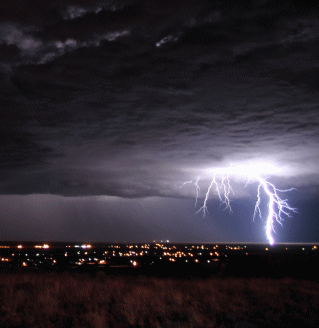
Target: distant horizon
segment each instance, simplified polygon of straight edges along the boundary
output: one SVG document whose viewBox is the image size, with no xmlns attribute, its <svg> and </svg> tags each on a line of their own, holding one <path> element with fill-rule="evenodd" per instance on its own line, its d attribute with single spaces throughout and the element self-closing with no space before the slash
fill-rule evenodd
<svg viewBox="0 0 319 328">
<path fill-rule="evenodd" d="M 111 244 L 153 244 L 157 243 L 168 244 L 194 244 L 201 245 L 199 244 L 208 245 L 224 245 L 228 244 L 237 245 L 265 245 L 271 247 L 269 248 L 275 247 L 281 245 L 319 245 L 319 242 L 279 242 L 272 245 L 266 242 L 232 242 L 234 241 L 228 242 L 204 242 L 200 241 L 196 242 L 175 242 L 171 241 L 167 242 L 163 241 L 137 241 L 139 242 L 133 241 L 106 241 L 102 242 L 82 241 L 71 242 L 69 241 L 37 241 L 15 240 L 13 241 L 0 241 L 0 246 L 6 246 L 5 243 L 12 244 L 19 244 L 19 245 L 24 243 L 29 244 L 40 244 L 38 245 L 45 244 L 65 244 L 78 245 Z"/>
</svg>

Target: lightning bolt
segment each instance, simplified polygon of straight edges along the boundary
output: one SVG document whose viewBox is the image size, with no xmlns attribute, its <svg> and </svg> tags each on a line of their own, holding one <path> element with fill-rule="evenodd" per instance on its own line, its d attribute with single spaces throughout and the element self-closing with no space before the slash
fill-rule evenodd
<svg viewBox="0 0 319 328">
<path fill-rule="evenodd" d="M 209 213 L 207 209 L 207 203 L 210 192 L 214 182 L 214 180 L 211 181 L 213 182 L 211 182 L 209 187 L 206 193 L 203 205 L 196 213 L 198 213 L 202 211 L 203 212 L 203 216 L 205 216 Z"/>
<path fill-rule="evenodd" d="M 265 229 L 266 231 L 266 236 L 271 246 L 275 244 L 275 240 L 273 234 L 275 231 L 275 221 L 281 225 L 282 225 L 284 215 L 291 218 L 291 212 L 297 212 L 297 210 L 289 205 L 287 199 L 282 199 L 278 193 L 285 193 L 296 189 L 292 188 L 285 190 L 276 189 L 275 185 L 263 178 L 258 174 L 249 174 L 247 168 L 243 170 L 231 168 L 226 175 L 227 170 L 215 170 L 218 172 L 213 172 L 213 176 L 205 194 L 203 204 L 196 213 L 202 212 L 204 218 L 208 213 L 207 205 L 211 192 L 214 187 L 221 203 L 225 205 L 224 209 L 227 209 L 232 212 L 230 201 L 230 195 L 235 194 L 230 183 L 230 174 L 237 174 L 247 176 L 247 180 L 245 187 L 253 180 L 258 182 L 257 193 L 257 200 L 255 204 L 253 219 L 258 216 L 262 219 L 261 202 L 262 204 L 262 190 L 268 199 L 268 212 Z M 195 208 L 197 205 L 200 191 L 199 182 L 200 178 L 198 178 L 194 184 L 196 188 L 196 195 Z M 189 181 L 185 183 L 190 183 Z"/>
<path fill-rule="evenodd" d="M 217 174 L 215 173 L 213 177 L 205 195 L 204 201 L 202 206 L 200 208 L 196 213 L 203 212 L 203 216 L 204 216 L 209 213 L 207 208 L 207 204 L 211 190 L 214 185 L 220 201 L 220 203 L 226 205 L 224 209 L 228 209 L 232 214 L 232 209 L 230 203 L 230 193 L 231 193 L 235 194 L 230 184 L 229 177 L 229 175 L 226 175 L 222 174 L 220 183 L 217 182 Z M 196 185 L 197 190 L 196 203 L 197 205 L 199 187 L 198 185 L 198 181 L 196 181 L 197 183 L 197 187 Z"/>
<path fill-rule="evenodd" d="M 274 245 L 275 241 L 272 232 L 275 232 L 274 225 L 275 221 L 282 225 L 283 218 L 282 217 L 283 214 L 287 216 L 287 217 L 291 217 L 290 212 L 298 212 L 295 208 L 290 207 L 287 199 L 281 199 L 278 194 L 278 192 L 288 192 L 296 189 L 292 188 L 285 190 L 281 190 L 276 188 L 273 184 L 258 176 L 256 177 L 259 182 L 258 190 L 257 195 L 257 200 L 255 206 L 254 214 L 254 218 L 258 215 L 262 220 L 261 209 L 260 211 L 261 197 L 260 193 L 261 187 L 268 196 L 268 214 L 266 222 L 266 235 L 270 245 Z"/>
<path fill-rule="evenodd" d="M 196 194 L 195 207 L 197 207 L 197 204 L 199 196 L 200 189 L 198 183 L 200 179 L 200 177 L 198 177 L 194 184 L 196 188 Z"/>
</svg>

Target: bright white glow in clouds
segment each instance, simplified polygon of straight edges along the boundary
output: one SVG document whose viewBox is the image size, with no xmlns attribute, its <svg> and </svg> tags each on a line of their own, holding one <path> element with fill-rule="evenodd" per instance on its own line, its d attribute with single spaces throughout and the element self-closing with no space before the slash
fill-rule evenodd
<svg viewBox="0 0 319 328">
<path fill-rule="evenodd" d="M 228 174 L 235 175 L 243 177 L 248 177 L 266 175 L 277 175 L 281 173 L 282 169 L 279 168 L 274 165 L 269 163 L 260 162 L 256 162 L 254 163 L 235 165 L 231 165 L 230 167 L 226 168 L 220 168 L 214 169 L 210 172 L 220 174 Z"/>
</svg>

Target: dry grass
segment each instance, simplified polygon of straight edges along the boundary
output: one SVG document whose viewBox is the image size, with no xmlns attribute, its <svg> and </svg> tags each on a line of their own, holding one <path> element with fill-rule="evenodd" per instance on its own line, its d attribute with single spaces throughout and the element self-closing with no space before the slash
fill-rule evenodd
<svg viewBox="0 0 319 328">
<path fill-rule="evenodd" d="M 0 274 L 0 327 L 122 327 L 230 327 L 307 326 L 319 326 L 317 315 L 317 308 L 319 297 L 318 286 L 315 281 L 297 280 L 289 278 L 279 279 L 254 278 L 250 279 L 238 278 L 210 278 L 194 280 L 163 279 L 152 277 L 126 277 L 107 276 L 102 272 L 93 277 L 89 274 L 51 273 L 41 274 L 23 273 Z"/>
</svg>

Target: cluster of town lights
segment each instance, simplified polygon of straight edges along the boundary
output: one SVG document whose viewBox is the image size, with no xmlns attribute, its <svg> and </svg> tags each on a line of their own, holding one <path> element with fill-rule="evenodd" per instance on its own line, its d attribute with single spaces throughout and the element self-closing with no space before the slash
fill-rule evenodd
<svg viewBox="0 0 319 328">
<path fill-rule="evenodd" d="M 151 260 L 157 260 L 161 263 L 173 262 L 178 263 L 184 262 L 189 263 L 209 263 L 218 262 L 222 263 L 230 258 L 228 255 L 249 255 L 264 252 L 271 253 L 275 250 L 267 245 L 251 249 L 250 246 L 231 244 L 210 245 L 206 244 L 202 245 L 186 244 L 187 245 L 161 243 L 147 244 L 115 244 L 98 247 L 89 244 L 66 246 L 61 247 L 61 251 L 54 245 L 45 244 L 27 245 L 14 245 L 10 246 L 4 245 L 0 246 L 0 262 L 3 267 L 10 266 L 53 266 L 64 265 L 68 266 L 95 265 L 100 267 L 113 266 L 131 266 L 135 267 L 144 264 L 154 263 Z M 280 247 L 281 251 L 292 252 L 298 249 L 305 254 L 317 252 L 318 245 L 302 245 L 299 247 L 286 245 Z"/>
</svg>

